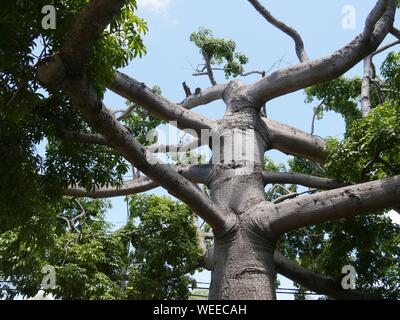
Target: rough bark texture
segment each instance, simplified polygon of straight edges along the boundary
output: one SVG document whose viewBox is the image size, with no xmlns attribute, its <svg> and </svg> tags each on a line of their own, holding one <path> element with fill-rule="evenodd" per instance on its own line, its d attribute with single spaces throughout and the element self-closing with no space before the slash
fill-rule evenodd
<svg viewBox="0 0 400 320">
<path fill-rule="evenodd" d="M 275 247 L 275 240 L 266 230 L 260 230 L 251 211 L 254 204 L 264 200 L 264 184 L 262 174 L 263 155 L 269 144 L 266 134 L 266 127 L 255 107 L 254 100 L 242 93 L 244 85 L 236 80 L 230 84 L 224 93 L 224 100 L 227 106 L 227 111 L 217 130 L 219 139 L 221 140 L 220 151 L 214 150 L 214 155 L 219 154 L 220 158 L 219 164 L 215 165 L 210 177 L 209 184 L 213 200 L 220 206 L 233 212 L 236 217 L 236 224 L 234 228 L 222 234 L 216 234 L 214 249 L 214 264 L 210 292 L 210 299 L 275 299 L 275 275 L 273 259 L 273 254 Z M 238 131 L 248 138 L 250 134 L 245 132 L 251 128 L 252 133 L 250 141 L 246 140 L 246 146 L 250 143 L 253 147 L 244 158 L 238 146 Z M 239 149 L 239 153 L 233 151 L 231 158 L 229 150 Z"/>
</svg>

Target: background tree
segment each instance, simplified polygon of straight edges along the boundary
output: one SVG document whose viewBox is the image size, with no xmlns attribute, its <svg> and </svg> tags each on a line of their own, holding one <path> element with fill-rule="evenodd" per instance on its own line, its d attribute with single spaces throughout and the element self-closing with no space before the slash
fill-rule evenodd
<svg viewBox="0 0 400 320">
<path fill-rule="evenodd" d="M 4 209 L 1 227 L 6 231 L 55 208 L 63 196 L 103 198 L 139 193 L 161 186 L 185 204 L 208 224 L 213 234 L 206 230 L 186 235 L 199 238 L 205 257 L 202 262 L 212 270 L 211 299 L 275 299 L 275 272 L 281 273 L 305 287 L 333 298 L 370 298 L 360 291 L 344 291 L 337 283 L 339 265 L 331 261 L 356 262 L 363 279 L 359 288 L 374 293 L 379 285 L 387 297 L 397 296 L 392 286 L 397 275 L 393 265 L 398 257 L 398 231 L 380 212 L 399 206 L 398 140 L 397 57 L 390 54 L 379 80 L 373 67 L 373 56 L 384 49 L 379 47 L 390 32 L 399 37 L 399 31 L 393 25 L 398 0 L 378 0 L 367 19 L 363 32 L 345 47 L 324 58 L 310 60 L 299 32 L 275 18 L 258 0 L 248 1 L 266 20 L 293 39 L 300 63 L 271 73 L 261 71 L 261 80 L 248 85 L 237 80 L 217 85 L 213 73 L 221 63 L 226 76 L 243 76 L 247 57 L 237 52 L 234 42 L 216 38 L 205 28 L 190 37 L 202 54 L 205 66 L 199 71 L 209 77 L 212 88 L 197 90 L 179 104 L 171 102 L 144 84 L 115 70 L 145 51 L 140 35 L 147 30 L 144 22 L 134 15 L 135 1 L 95 0 L 89 2 L 59 3 L 63 26 L 47 34 L 29 27 L 38 15 L 33 6 L 20 21 L 16 17 L 18 6 L 4 4 L 6 14 L 16 26 L 5 39 L 10 42 L 22 35 L 16 56 L 8 46 L 2 45 L 2 81 L 6 89 L 1 96 L 3 106 L 1 115 L 2 151 L 7 155 L 1 165 L 4 181 L 9 183 L 0 196 Z M 198 137 L 207 129 L 211 135 L 197 141 L 212 148 L 214 162 L 206 165 L 163 165 L 152 153 L 185 150 L 187 146 L 146 146 L 125 118 L 139 107 L 162 121 L 176 121 L 176 126 Z M 315 113 L 319 118 L 325 110 L 334 110 L 343 114 L 348 125 L 347 137 L 341 142 L 323 139 L 269 119 L 261 112 L 266 103 L 277 97 L 308 87 L 308 99 L 324 97 Z M 102 96 L 106 87 L 137 104 L 120 118 L 102 103 Z M 297 157 L 291 164 L 291 172 L 278 171 L 272 163 L 265 167 L 264 153 L 272 148 Z M 190 109 L 221 99 L 227 104 L 224 119 L 215 121 L 195 113 Z M 228 155 L 237 143 L 238 131 L 253 148 L 250 155 Z M 361 81 L 338 78 L 363 59 L 365 71 Z M 48 142 L 47 153 L 44 161 L 33 152 L 34 146 L 46 137 Z M 31 55 L 33 46 L 40 38 L 43 42 L 43 53 L 35 59 Z M 131 166 L 142 173 L 131 181 L 122 181 Z M 161 209 L 155 204 L 156 211 L 133 200 L 135 207 L 146 208 L 156 216 Z M 361 107 L 359 112 L 355 103 L 357 86 L 360 91 Z M 150 229 L 161 225 L 149 224 L 141 211 L 140 220 Z M 358 152 L 362 162 L 349 169 Z M 140 285 L 133 277 L 132 298 Z M 265 185 L 281 185 L 265 194 Z M 386 118 L 384 130 L 376 121 L 382 117 Z M 312 188 L 304 192 L 288 184 Z M 196 245 L 182 245 L 193 254 Z M 20 193 L 15 191 L 26 185 L 29 176 L 30 185 Z M 371 253 L 385 248 L 383 257 Z M 204 244 L 212 238 L 214 243 L 208 249 Z M 207 185 L 209 192 L 198 188 L 198 184 Z M 109 297 L 111 288 L 98 295 Z M 327 278 L 311 271 L 322 272 L 334 279 Z M 362 234 L 365 243 L 360 244 L 357 235 Z M 101 253 L 91 248 L 93 255 L 101 257 Z M 287 259 L 298 258 L 302 266 Z M 382 273 L 373 274 L 371 264 Z M 157 240 L 144 242 L 153 247 Z M 156 288 L 153 293 L 169 294 Z M 343 233 L 348 241 L 340 243 Z M 376 92 L 370 88 L 376 82 Z M 138 265 L 136 270 L 147 270 Z"/>
<path fill-rule="evenodd" d="M 49 265 L 56 267 L 56 287 L 44 291 L 59 299 L 160 299 L 187 299 L 190 294 L 189 289 L 197 285 L 189 275 L 199 268 L 202 252 L 198 246 L 198 242 L 192 240 L 197 238 L 197 229 L 193 221 L 193 214 L 188 207 L 164 197 L 154 196 L 134 196 L 129 198 L 130 214 L 127 225 L 113 231 L 110 224 L 105 221 L 105 212 L 111 205 L 105 200 L 73 200 L 65 197 L 53 211 L 45 217 L 33 217 L 25 224 L 0 235 L 0 275 L 8 281 L 1 283 L 0 291 L 2 298 L 11 299 L 18 295 L 32 297 L 39 291 L 43 276 L 41 272 L 42 267 Z"/>
</svg>

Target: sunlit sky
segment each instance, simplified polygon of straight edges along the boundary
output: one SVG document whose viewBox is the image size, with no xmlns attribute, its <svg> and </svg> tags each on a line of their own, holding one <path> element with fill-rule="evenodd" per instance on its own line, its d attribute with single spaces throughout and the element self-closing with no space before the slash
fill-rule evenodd
<svg viewBox="0 0 400 320">
<path fill-rule="evenodd" d="M 190 33 L 201 27 L 207 27 L 214 31 L 215 36 L 235 40 L 237 44 L 237 50 L 247 55 L 250 60 L 246 70 L 267 70 L 281 59 L 280 68 L 297 62 L 292 40 L 284 34 L 267 23 L 246 0 L 138 0 L 138 15 L 147 21 L 150 31 L 144 38 L 148 53 L 145 57 L 133 61 L 122 71 L 149 86 L 157 85 L 161 87 L 164 96 L 173 101 L 179 102 L 185 97 L 181 83 L 185 80 L 191 88 L 206 88 L 210 85 L 207 77 L 192 77 L 194 70 L 202 60 L 196 47 L 189 40 Z M 261 1 L 278 18 L 297 29 L 302 34 L 309 57 L 317 58 L 328 54 L 343 46 L 361 32 L 366 16 L 376 1 L 372 0 L 317 0 L 295 1 L 290 0 L 268 1 Z M 268 117 L 310 132 L 313 109 L 317 104 L 304 104 L 304 92 L 300 91 L 271 101 L 267 106 Z M 333 113 L 329 113 L 316 124 L 316 134 L 322 137 L 334 136 L 340 138 L 344 132 L 344 122 L 341 117 Z M 126 222 L 127 215 L 126 204 L 122 197 L 112 200 L 114 208 L 110 211 L 108 218 L 118 228 Z M 216 102 L 196 109 L 194 111 L 215 119 L 221 118 L 225 112 L 224 103 Z M 344 6 L 353 6 L 355 14 L 355 29 L 345 29 L 342 25 Z M 105 96 L 105 104 L 111 108 L 120 109 L 125 107 L 125 100 L 109 92 Z M 287 156 L 278 152 L 272 151 L 267 154 L 277 162 L 287 162 Z M 210 272 L 195 275 L 198 281 L 210 282 Z M 363 75 L 360 63 L 348 73 L 350 76 Z M 281 287 L 292 287 L 291 281 L 281 278 Z M 249 83 L 257 80 L 260 76 L 251 76 L 240 80 Z M 217 81 L 222 83 L 227 81 L 222 73 L 216 73 Z M 158 194 L 167 195 L 160 187 L 152 192 Z M 382 61 L 383 55 L 376 57 L 377 66 Z M 277 295 L 279 299 L 290 299 L 293 297 Z M 399 222 L 399 215 L 391 214 Z M 392 40 L 389 36 L 385 43 Z"/>
</svg>

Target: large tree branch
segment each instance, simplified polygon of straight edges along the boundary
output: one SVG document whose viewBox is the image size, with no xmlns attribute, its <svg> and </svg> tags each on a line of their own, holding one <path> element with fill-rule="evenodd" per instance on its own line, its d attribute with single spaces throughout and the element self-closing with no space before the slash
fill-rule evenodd
<svg viewBox="0 0 400 320">
<path fill-rule="evenodd" d="M 329 56 L 320 59 L 308 61 L 277 71 L 253 84 L 248 87 L 247 93 L 257 101 L 260 106 L 267 101 L 282 95 L 290 93 L 323 82 L 335 79 L 343 74 L 354 66 L 363 59 L 375 51 L 386 36 L 392 29 L 396 9 L 395 0 L 379 0 L 372 11 L 374 18 L 376 12 L 380 13 L 383 5 L 386 5 L 386 9 L 383 15 L 375 25 L 370 29 L 371 24 L 375 19 L 369 19 L 364 31 L 351 42 L 347 45 Z"/>
<path fill-rule="evenodd" d="M 304 43 L 299 33 L 294 29 L 288 26 L 274 17 L 272 15 L 258 0 L 248 0 L 253 6 L 267 21 L 280 30 L 285 33 L 289 36 L 294 40 L 295 44 L 296 53 L 300 62 L 308 61 L 309 58 L 304 48 Z"/>
<path fill-rule="evenodd" d="M 177 122 L 178 127 L 181 129 L 192 129 L 196 131 L 199 137 L 200 137 L 202 129 L 211 130 L 215 127 L 215 121 L 190 111 L 170 101 L 154 92 L 144 84 L 120 72 L 116 71 L 116 79 L 109 85 L 109 89 L 125 98 L 134 102 L 147 110 L 154 115 L 166 121 Z"/>
<path fill-rule="evenodd" d="M 368 42 L 371 40 L 371 36 L 372 36 L 376 25 L 381 18 L 384 14 L 387 9 L 388 4 L 389 0 L 379 0 L 375 6 L 371 11 L 368 16 L 365 22 L 364 30 L 362 36 L 363 41 Z M 396 0 L 392 2 L 395 9 L 396 7 Z M 393 27 L 393 22 L 390 28 L 389 28 L 388 32 L 390 32 Z"/>
<path fill-rule="evenodd" d="M 87 5 L 83 11 L 78 16 L 70 30 L 64 42 L 63 49 L 62 47 L 63 59 L 67 72 L 71 75 L 82 75 L 84 68 L 89 61 L 93 49 L 93 45 L 99 36 L 110 22 L 121 9 L 125 3 L 125 0 L 111 0 L 107 1 L 101 0 L 92 0 Z"/>
<path fill-rule="evenodd" d="M 278 150 L 287 154 L 304 157 L 316 162 L 322 163 L 325 161 L 326 155 L 324 150 L 326 145 L 325 141 L 321 138 L 311 135 L 300 130 L 277 122 L 268 118 L 262 118 L 267 127 L 269 136 L 268 138 L 271 144 L 271 148 Z"/>
<path fill-rule="evenodd" d="M 296 263 L 288 259 L 278 252 L 275 252 L 274 257 L 275 266 L 278 273 L 312 291 L 329 297 L 338 300 L 365 300 L 378 299 L 377 297 L 354 290 L 344 290 L 337 281 L 325 277 L 310 271 L 302 267 Z"/>
<path fill-rule="evenodd" d="M 78 76 L 69 72 L 70 68 L 76 69 L 75 60 L 82 68 L 80 55 L 84 55 L 90 51 L 90 47 L 117 11 L 111 3 L 119 3 L 124 1 L 100 0 L 93 0 L 84 10 L 75 23 L 70 34 L 66 41 L 62 51 L 49 58 L 42 61 L 38 66 L 38 77 L 46 87 L 61 89 L 70 99 L 74 106 L 78 108 L 90 126 L 105 137 L 115 149 L 119 152 L 132 164 L 156 183 L 165 188 L 168 192 L 184 202 L 195 212 L 212 226 L 216 230 L 227 227 L 229 216 L 222 210 L 216 206 L 214 202 L 193 184 L 170 167 L 162 163 L 152 155 L 133 137 L 131 133 L 116 120 L 102 102 L 95 89 L 84 74 Z M 139 102 L 151 104 L 157 98 L 151 90 L 131 82 L 136 98 Z M 173 111 L 167 111 L 183 120 L 183 125 L 191 124 L 198 128 L 199 123 L 206 128 L 210 128 L 198 118 L 194 119 L 187 114 L 179 116 L 178 112 L 172 108 Z M 71 37 L 87 40 L 77 47 Z M 98 12 L 99 8 L 110 11 L 106 13 Z M 96 28 L 91 28 L 90 25 L 96 25 Z M 160 97 L 161 103 L 166 102 Z M 80 48 L 85 45 L 89 48 Z M 65 56 L 64 51 L 69 52 Z"/>
<path fill-rule="evenodd" d="M 226 84 L 219 84 L 217 85 L 212 87 L 201 91 L 199 94 L 195 94 L 191 95 L 179 104 L 182 107 L 189 110 L 199 106 L 208 104 L 214 101 L 222 99 L 222 95 L 227 86 Z"/>
<path fill-rule="evenodd" d="M 312 188 L 316 188 L 324 190 L 330 190 L 344 187 L 348 185 L 348 184 L 327 178 L 323 178 L 309 175 L 305 174 L 296 173 L 278 172 L 263 172 L 263 180 L 265 184 L 294 184 Z"/>
<path fill-rule="evenodd" d="M 71 187 L 65 190 L 64 191 L 64 195 L 76 197 L 101 198 L 108 198 L 124 196 L 146 192 L 161 186 L 147 177 L 139 177 L 132 180 L 124 182 L 122 186 L 118 188 L 114 187 L 110 187 L 98 188 L 92 191 L 88 191 L 82 188 L 76 187 Z M 183 166 L 179 166 L 173 167 L 174 170 L 193 183 L 200 184 L 208 184 L 208 176 L 213 165 L 185 165 Z"/>
<path fill-rule="evenodd" d="M 278 234 L 284 233 L 304 227 L 344 218 L 350 218 L 360 214 L 372 213 L 381 210 L 398 206 L 400 202 L 400 176 L 396 176 L 391 178 L 365 183 L 324 192 L 287 201 L 283 204 L 274 205 L 273 209 L 269 203 L 268 207 L 273 212 L 267 217 L 272 230 Z"/>
</svg>

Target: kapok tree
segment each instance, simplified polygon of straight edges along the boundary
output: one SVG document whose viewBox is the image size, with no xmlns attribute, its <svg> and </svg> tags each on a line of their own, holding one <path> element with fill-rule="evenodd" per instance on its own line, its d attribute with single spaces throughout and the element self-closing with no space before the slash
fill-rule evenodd
<svg viewBox="0 0 400 320">
<path fill-rule="evenodd" d="M 129 163 L 146 176 L 125 182 L 122 187 L 85 189 L 71 188 L 64 192 L 68 195 L 97 198 L 138 193 L 160 186 L 187 205 L 212 228 L 214 242 L 211 265 L 212 279 L 209 298 L 214 299 L 275 299 L 275 276 L 278 271 L 314 290 L 335 297 L 359 297 L 357 292 L 343 291 L 328 280 L 298 267 L 275 251 L 278 239 L 286 233 L 308 226 L 374 212 L 399 205 L 400 187 L 400 176 L 353 185 L 330 179 L 304 175 L 263 172 L 264 152 L 274 149 L 321 164 L 326 160 L 326 142 L 322 139 L 263 116 L 261 110 L 268 101 L 286 94 L 337 78 L 365 58 L 366 76 L 362 88 L 362 109 L 365 116 L 370 109 L 368 88 L 371 57 L 389 33 L 399 36 L 399 31 L 393 26 L 396 9 L 396 0 L 378 0 L 368 17 L 363 32 L 347 45 L 328 56 L 317 59 L 309 59 L 299 33 L 275 18 L 256 0 L 249 0 L 250 4 L 269 22 L 294 39 L 299 63 L 268 74 L 255 83 L 248 85 L 236 80 L 225 84 L 217 84 L 213 75 L 213 59 L 227 59 L 226 73 L 237 75 L 243 74 L 242 66 L 247 61 L 243 55 L 217 54 L 212 43 L 204 43 L 198 38 L 192 38 L 201 48 L 205 63 L 202 71 L 208 75 L 212 83 L 212 88 L 198 90 L 193 94 L 186 89 L 187 97 L 182 103 L 175 103 L 158 94 L 139 81 L 117 71 L 107 85 L 109 89 L 165 121 L 175 122 L 179 128 L 200 136 L 206 131 L 210 132 L 209 138 L 200 140 L 200 144 L 208 144 L 213 152 L 213 161 L 207 165 L 191 165 L 174 167 L 161 163 L 153 154 L 161 150 L 160 146 L 144 147 L 126 126 L 105 106 L 97 89 L 86 71 L 93 54 L 93 46 L 113 19 L 127 3 L 123 0 L 93 0 L 79 14 L 57 52 L 42 59 L 37 67 L 37 76 L 50 93 L 63 92 L 95 133 L 75 132 L 64 132 L 64 136 L 86 143 L 107 146 L 123 156 Z M 327 191 L 274 203 L 266 200 L 264 187 L 273 183 L 292 183 Z M 226 106 L 226 113 L 222 119 L 215 121 L 194 113 L 192 108 L 222 99 Z M 239 133 L 253 152 L 249 155 L 239 152 L 231 157 Z M 202 191 L 196 184 L 208 185 L 211 197 Z M 168 146 L 163 150 L 174 149 Z"/>
</svg>

